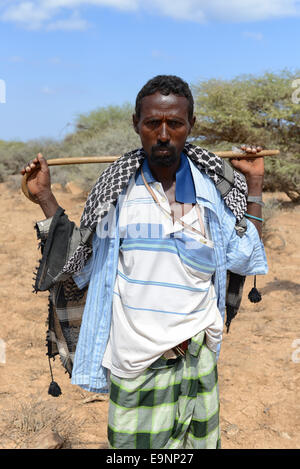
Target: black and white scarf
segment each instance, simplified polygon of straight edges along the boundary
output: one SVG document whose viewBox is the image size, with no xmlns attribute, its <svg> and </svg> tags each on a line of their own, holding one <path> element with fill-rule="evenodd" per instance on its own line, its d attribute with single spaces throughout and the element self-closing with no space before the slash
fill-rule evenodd
<svg viewBox="0 0 300 469">
<path fill-rule="evenodd" d="M 131 178 L 141 165 L 146 155 L 142 148 L 127 152 L 107 168 L 98 179 L 89 195 L 81 218 L 80 229 L 92 233 L 95 229 L 98 223 L 107 213 L 112 204 L 116 204 L 117 199 L 122 192 L 128 185 Z M 242 222 L 247 206 L 247 185 L 244 176 L 240 173 L 234 170 L 225 160 L 211 152 L 186 142 L 186 144 L 183 151 L 195 164 L 199 169 L 203 171 L 212 179 L 216 186 L 220 191 L 225 203 L 235 216 L 238 224 Z M 80 271 L 84 266 L 92 251 L 90 244 L 82 241 L 72 256 L 63 268 L 63 273 L 75 273 Z"/>
</svg>

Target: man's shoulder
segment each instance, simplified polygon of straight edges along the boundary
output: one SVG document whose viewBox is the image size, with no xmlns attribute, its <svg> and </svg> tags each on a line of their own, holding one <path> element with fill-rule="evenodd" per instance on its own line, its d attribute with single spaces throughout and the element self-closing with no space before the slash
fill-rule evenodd
<svg viewBox="0 0 300 469">
<path fill-rule="evenodd" d="M 195 186 L 196 191 L 196 195 L 199 196 L 204 195 L 204 198 L 208 198 L 215 202 L 220 200 L 221 196 L 220 192 L 218 191 L 216 182 L 208 175 L 204 168 L 202 168 L 194 162 L 189 158 L 188 158 L 190 165 Z"/>
</svg>

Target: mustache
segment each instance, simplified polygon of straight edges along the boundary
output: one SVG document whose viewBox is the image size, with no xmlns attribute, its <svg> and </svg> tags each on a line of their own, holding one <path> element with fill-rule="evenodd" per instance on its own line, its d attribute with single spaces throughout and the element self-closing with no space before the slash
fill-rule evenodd
<svg viewBox="0 0 300 469">
<path fill-rule="evenodd" d="M 149 156 L 149 158 L 153 165 L 157 166 L 166 167 L 172 166 L 176 161 L 177 159 L 177 151 L 175 146 L 168 144 L 170 143 L 163 144 L 165 143 L 160 143 L 156 144 L 151 147 L 151 152 Z M 170 154 L 163 156 L 156 153 L 160 151 L 168 151 L 169 153 Z"/>
<path fill-rule="evenodd" d="M 153 145 L 151 149 L 152 153 L 152 154 L 158 151 L 164 151 L 169 150 L 171 154 L 172 153 L 176 153 L 176 148 L 168 143 L 164 144 L 165 143 L 158 143 L 160 144 Z"/>
</svg>

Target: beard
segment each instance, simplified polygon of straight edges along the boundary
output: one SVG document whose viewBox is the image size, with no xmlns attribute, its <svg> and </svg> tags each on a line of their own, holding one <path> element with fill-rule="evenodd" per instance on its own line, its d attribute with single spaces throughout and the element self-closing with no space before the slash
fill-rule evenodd
<svg viewBox="0 0 300 469">
<path fill-rule="evenodd" d="M 153 166 L 167 167 L 171 166 L 177 162 L 178 158 L 176 147 L 172 145 L 166 144 L 167 145 L 158 144 L 153 146 L 152 145 L 151 151 L 149 155 L 149 159 Z M 161 151 L 166 151 L 169 153 L 164 155 L 159 155 L 158 152 Z"/>
</svg>

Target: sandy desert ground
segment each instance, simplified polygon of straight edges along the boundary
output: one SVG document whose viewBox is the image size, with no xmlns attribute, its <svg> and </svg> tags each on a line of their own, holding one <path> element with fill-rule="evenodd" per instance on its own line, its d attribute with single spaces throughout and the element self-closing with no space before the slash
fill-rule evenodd
<svg viewBox="0 0 300 469">
<path fill-rule="evenodd" d="M 300 206 L 293 205 L 283 194 L 265 194 L 265 199 L 274 198 L 282 201 L 282 208 L 276 212 L 269 226 L 273 234 L 266 243 L 269 271 L 268 275 L 258 278 L 258 286 L 263 296 L 262 302 L 255 304 L 250 303 L 247 296 L 252 284 L 253 278 L 247 278 L 241 309 L 237 317 L 232 323 L 230 333 L 225 333 L 219 362 L 219 373 L 221 408 L 222 448 L 227 449 L 243 449 L 247 448 L 282 449 L 300 448 L 300 313 L 299 309 L 300 299 Z M 39 257 L 34 229 L 35 221 L 43 218 L 39 207 L 26 199 L 20 191 L 13 191 L 4 184 L 0 184 L 1 223 L 0 266 L 1 289 L 0 324 L 0 336 L 2 347 L 2 362 L 0 366 L 0 448 L 35 448 L 39 435 L 49 429 L 54 429 L 64 438 L 64 448 L 106 448 L 106 425 L 108 402 L 103 396 L 85 392 L 71 384 L 58 359 L 53 364 L 54 376 L 62 388 L 62 395 L 56 399 L 47 394 L 50 378 L 45 342 L 47 311 L 47 294 L 32 294 L 32 273 Z M 78 222 L 84 203 L 84 198 L 59 191 L 57 198 L 71 219 Z M 280 249 L 282 238 L 285 242 L 285 247 Z M 3 353 L 5 343 L 5 358 Z"/>
</svg>

